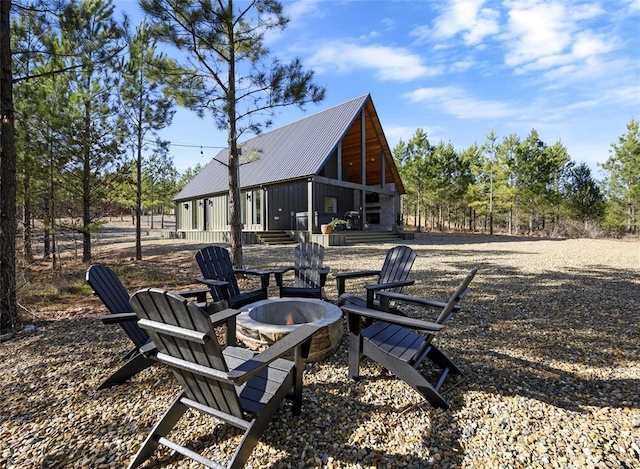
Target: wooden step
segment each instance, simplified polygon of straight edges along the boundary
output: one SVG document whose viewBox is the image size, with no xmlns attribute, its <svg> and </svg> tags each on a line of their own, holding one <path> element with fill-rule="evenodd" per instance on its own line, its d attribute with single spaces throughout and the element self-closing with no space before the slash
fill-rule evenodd
<svg viewBox="0 0 640 469">
<path fill-rule="evenodd" d="M 282 245 L 297 244 L 286 232 L 282 231 L 270 231 L 268 232 L 262 232 L 256 233 L 256 235 L 262 244 L 269 245 Z"/>
</svg>

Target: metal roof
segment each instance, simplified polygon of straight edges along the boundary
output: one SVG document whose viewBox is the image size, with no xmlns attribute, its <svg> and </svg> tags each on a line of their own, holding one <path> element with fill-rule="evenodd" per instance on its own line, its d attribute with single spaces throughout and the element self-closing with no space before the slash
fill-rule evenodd
<svg viewBox="0 0 640 469">
<path fill-rule="evenodd" d="M 362 96 L 251 139 L 240 144 L 243 153 L 240 169 L 240 183 L 242 188 L 251 187 L 313 176 L 319 172 L 332 152 L 370 97 L 368 94 Z M 174 199 L 178 201 L 206 196 L 228 191 L 228 172 L 226 164 L 228 160 L 229 149 L 223 149 L 185 187 Z"/>
</svg>

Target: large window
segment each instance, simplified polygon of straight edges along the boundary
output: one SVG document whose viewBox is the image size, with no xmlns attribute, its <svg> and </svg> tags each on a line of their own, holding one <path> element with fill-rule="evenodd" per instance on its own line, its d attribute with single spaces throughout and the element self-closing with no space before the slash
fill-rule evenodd
<svg viewBox="0 0 640 469">
<path fill-rule="evenodd" d="M 261 189 L 250 191 L 243 194 L 244 202 L 241 206 L 241 215 L 242 223 L 256 225 L 261 223 Z"/>
<path fill-rule="evenodd" d="M 192 229 L 194 230 L 198 229 L 198 221 L 197 206 L 197 202 L 198 201 L 195 200 L 191 201 L 191 207 L 190 207 L 192 218 Z"/>
<path fill-rule="evenodd" d="M 252 192 L 252 224 L 261 224 L 261 189 Z"/>
</svg>

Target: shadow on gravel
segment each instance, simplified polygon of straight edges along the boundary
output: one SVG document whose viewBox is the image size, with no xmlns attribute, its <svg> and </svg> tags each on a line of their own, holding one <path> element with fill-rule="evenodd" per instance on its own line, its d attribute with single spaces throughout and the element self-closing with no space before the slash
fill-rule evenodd
<svg viewBox="0 0 640 469">
<path fill-rule="evenodd" d="M 447 344 L 441 348 L 454 357 L 466 373 L 466 379 L 458 391 L 474 390 L 514 396 L 524 396 L 570 410 L 584 411 L 586 407 L 640 408 L 640 380 L 628 377 L 627 369 L 637 365 L 637 352 L 640 341 L 640 300 L 637 295 L 640 277 L 634 270 L 589 269 L 539 274 L 526 274 L 516 270 L 484 263 L 480 265 L 479 272 L 472 284 L 472 292 L 460 313 L 438 339 Z M 438 282 L 438 273 L 416 272 L 422 283 Z"/>
</svg>

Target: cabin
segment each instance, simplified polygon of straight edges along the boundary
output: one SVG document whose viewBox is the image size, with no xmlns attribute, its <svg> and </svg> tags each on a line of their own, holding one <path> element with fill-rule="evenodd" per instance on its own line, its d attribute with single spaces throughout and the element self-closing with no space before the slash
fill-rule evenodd
<svg viewBox="0 0 640 469">
<path fill-rule="evenodd" d="M 345 245 L 346 234 L 365 231 L 397 233 L 399 229 L 400 198 L 405 191 L 370 94 L 365 95 L 240 143 L 241 159 L 240 173 L 243 244 L 259 243 L 270 235 L 284 236 L 294 242 L 313 241 L 326 245 Z M 210 242 L 229 242 L 228 148 L 219 152 L 175 198 L 176 237 Z M 335 217 L 346 221 L 331 234 L 322 234 L 321 225 L 328 224 Z"/>
</svg>

